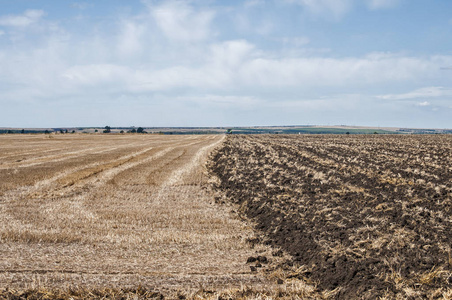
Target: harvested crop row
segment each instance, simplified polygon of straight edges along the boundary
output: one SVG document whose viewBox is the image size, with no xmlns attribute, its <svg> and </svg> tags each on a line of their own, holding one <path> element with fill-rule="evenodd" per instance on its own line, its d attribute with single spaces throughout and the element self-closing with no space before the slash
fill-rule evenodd
<svg viewBox="0 0 452 300">
<path fill-rule="evenodd" d="M 205 165 L 209 153 L 222 142 L 223 136 L 103 135 L 60 135 L 50 139 L 43 136 L 23 135 L 19 136 L 0 136 L 0 149 L 11 149 L 0 160 L 0 270 L 0 298 L 37 297 L 42 294 L 65 298 L 108 297 L 113 293 L 142 298 L 183 295 L 187 297 L 199 298 L 198 290 L 206 298 L 214 295 L 229 291 L 240 293 L 241 286 L 246 293 L 271 292 L 278 282 L 264 278 L 262 268 L 253 271 L 246 262 L 250 256 L 271 256 L 271 249 L 258 244 L 252 250 L 248 241 L 255 237 L 252 228 L 232 215 L 229 210 L 214 203 L 214 197 L 209 185 Z M 301 283 L 296 287 L 285 287 L 295 295 L 312 294 L 314 289 Z M 22 149 L 22 160 L 10 162 L 15 149 Z M 35 146 L 39 149 L 35 156 L 31 150 Z"/>
<path fill-rule="evenodd" d="M 268 243 L 281 247 L 293 256 L 293 262 L 306 270 L 301 276 L 316 281 L 322 290 L 335 290 L 337 296 L 344 298 L 359 295 L 363 298 L 374 298 L 378 296 L 403 297 L 443 296 L 451 292 L 450 285 L 452 281 L 451 256 L 452 232 L 452 172 L 452 136 L 272 136 L 230 136 L 221 149 L 215 153 L 210 167 L 213 174 L 219 178 L 217 185 L 225 197 L 241 205 L 243 213 L 256 222 L 257 228 L 265 234 Z"/>
</svg>

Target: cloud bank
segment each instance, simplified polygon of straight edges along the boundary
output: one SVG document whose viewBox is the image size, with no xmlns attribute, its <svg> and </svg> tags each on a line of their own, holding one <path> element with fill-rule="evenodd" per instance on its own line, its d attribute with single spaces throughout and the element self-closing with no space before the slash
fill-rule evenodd
<svg viewBox="0 0 452 300">
<path fill-rule="evenodd" d="M 87 115 L 86 106 L 92 111 L 109 111 L 108 117 L 89 119 L 104 122 L 117 120 L 128 105 L 157 113 L 152 124 L 182 126 L 284 124 L 300 124 L 322 120 L 322 115 L 332 122 L 343 124 L 353 122 L 370 122 L 367 113 L 375 112 L 391 125 L 398 123 L 384 118 L 395 117 L 402 111 L 406 120 L 401 119 L 401 124 L 409 123 L 408 116 L 415 109 L 441 107 L 450 111 L 451 87 L 440 68 L 452 64 L 452 56 L 433 53 L 429 55 L 408 54 L 400 51 L 373 52 L 352 56 L 339 55 L 310 48 L 317 38 L 305 33 L 282 37 L 266 33 L 260 39 L 247 37 L 230 29 L 239 8 L 245 17 L 252 18 L 249 11 L 267 5 L 265 1 L 248 1 L 241 8 L 200 4 L 192 1 L 142 1 L 139 12 L 126 12 L 99 21 L 78 17 L 66 23 L 50 20 L 50 12 L 31 8 L 19 15 L 9 14 L 0 17 L 0 104 L 17 112 L 22 105 L 50 107 Z M 286 0 L 285 5 L 301 7 L 313 15 L 324 14 L 342 18 L 358 6 L 358 0 Z M 380 0 L 365 1 L 366 10 L 390 9 L 403 2 Z M 92 30 L 82 34 L 77 28 L 78 22 L 90 21 Z M 135 111 L 122 122 L 131 122 L 137 118 L 144 122 L 146 117 Z M 158 116 L 169 110 L 176 120 L 167 124 L 168 117 Z M 188 121 L 185 112 L 193 114 L 192 121 Z M 53 122 L 63 122 L 56 116 Z"/>
<path fill-rule="evenodd" d="M 0 26 L 17 27 L 26 27 L 38 22 L 45 14 L 46 13 L 42 10 L 26 10 L 23 14 L 19 15 L 5 15 L 0 17 Z"/>
</svg>

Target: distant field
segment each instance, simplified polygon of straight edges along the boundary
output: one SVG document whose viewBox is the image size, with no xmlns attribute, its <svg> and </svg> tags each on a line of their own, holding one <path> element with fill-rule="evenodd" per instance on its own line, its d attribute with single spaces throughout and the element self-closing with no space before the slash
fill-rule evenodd
<svg viewBox="0 0 452 300">
<path fill-rule="evenodd" d="M 360 136 L 328 135 L 253 135 L 234 135 L 229 137 L 213 157 L 212 171 L 219 179 L 216 187 L 221 190 L 225 201 L 232 201 L 241 206 L 241 213 L 256 222 L 256 227 L 264 236 L 260 241 L 283 249 L 293 256 L 291 260 L 298 271 L 287 275 L 315 282 L 321 291 L 329 291 L 329 296 L 335 299 L 420 299 L 452 299 L 452 135 L 405 136 L 397 135 L 365 135 Z"/>
<path fill-rule="evenodd" d="M 251 227 L 233 216 L 227 207 L 216 204 L 209 188 L 205 165 L 209 152 L 221 144 L 225 136 L 93 135 L 75 135 L 58 135 L 49 139 L 46 135 L 0 135 L 0 290 L 7 288 L 0 297 L 11 297 L 32 289 L 32 295 L 63 293 L 63 298 L 122 295 L 182 295 L 203 298 L 216 297 L 223 292 L 241 291 L 246 287 L 255 291 L 271 290 L 276 284 L 276 278 L 270 279 L 264 276 L 261 270 L 252 271 L 246 259 L 251 256 L 266 256 L 271 260 L 271 249 L 257 245 L 253 247 L 248 241 L 255 238 Z M 300 283 L 297 287 L 285 288 L 305 292 L 311 288 Z"/>
</svg>

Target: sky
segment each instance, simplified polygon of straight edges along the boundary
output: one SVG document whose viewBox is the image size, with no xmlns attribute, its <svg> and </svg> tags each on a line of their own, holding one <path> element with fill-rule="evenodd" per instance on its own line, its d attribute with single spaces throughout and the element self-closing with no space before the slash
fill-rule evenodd
<svg viewBox="0 0 452 300">
<path fill-rule="evenodd" d="M 183 126 L 341 125 L 426 128 L 452 128 L 452 0 L 251 0 L 245 1 L 185 0 L 166 1 L 150 0 L 0 0 L 0 127 L 40 127 L 139 126 L 150 127 Z"/>
</svg>

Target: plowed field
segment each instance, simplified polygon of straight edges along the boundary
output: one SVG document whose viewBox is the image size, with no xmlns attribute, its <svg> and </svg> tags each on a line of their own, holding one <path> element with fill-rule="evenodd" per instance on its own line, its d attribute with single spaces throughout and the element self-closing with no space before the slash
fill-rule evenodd
<svg viewBox="0 0 452 300">
<path fill-rule="evenodd" d="M 328 295 L 342 299 L 411 298 L 452 298 L 452 253 L 452 135 L 405 136 L 377 135 L 355 136 L 274 136 L 229 136 L 221 148 L 215 153 L 210 171 L 218 177 L 217 188 L 222 190 L 223 201 L 232 201 L 241 206 L 241 213 L 256 223 L 256 227 L 262 234 L 261 242 L 281 248 L 293 256 L 286 265 L 294 265 L 299 271 L 290 275 L 315 282 L 322 291 L 333 291 Z"/>
<path fill-rule="evenodd" d="M 204 291 L 196 297 L 214 297 L 218 292 L 251 287 L 256 291 L 270 289 L 277 283 L 262 276 L 262 272 L 252 270 L 246 263 L 250 256 L 271 254 L 267 248 L 257 245 L 253 249 L 248 241 L 254 237 L 251 227 L 232 215 L 227 207 L 216 204 L 209 186 L 205 165 L 209 153 L 222 142 L 224 136 L 83 135 L 59 135 L 50 137 L 42 135 L 14 135 L 0 137 L 0 297 L 54 295 L 58 291 L 66 298 L 78 298 L 124 295 L 130 289 L 135 296 L 164 296 L 180 294 L 190 298 L 198 291 Z M 99 292 L 104 289 L 114 289 L 109 292 Z"/>
</svg>

